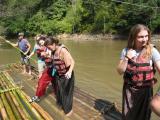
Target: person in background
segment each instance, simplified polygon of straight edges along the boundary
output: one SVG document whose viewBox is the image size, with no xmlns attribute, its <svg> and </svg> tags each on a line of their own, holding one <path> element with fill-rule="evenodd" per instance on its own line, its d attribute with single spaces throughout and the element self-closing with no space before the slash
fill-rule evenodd
<svg viewBox="0 0 160 120">
<path fill-rule="evenodd" d="M 47 54 L 49 58 L 50 55 L 51 57 L 51 51 L 47 49 L 44 45 L 46 37 L 45 37 L 41 35 L 37 35 L 35 38 L 36 43 L 35 44 L 33 50 L 29 56 L 27 57 L 29 58 L 35 54 L 36 52 L 38 60 L 37 62 L 38 64 L 38 68 L 39 76 L 38 77 L 40 78 L 42 74 L 42 73 L 46 67 L 45 61 L 46 57 Z"/>
<path fill-rule="evenodd" d="M 37 41 L 34 47 L 33 51 L 29 57 L 28 55 L 29 59 L 35 52 L 37 53 L 38 61 L 38 68 L 39 72 L 38 83 L 36 91 L 35 96 L 32 97 L 29 101 L 30 103 L 35 102 L 39 102 L 41 97 L 44 96 L 44 95 L 46 91 L 47 86 L 52 82 L 54 81 L 54 78 L 55 70 L 53 66 L 53 59 L 51 57 L 51 51 L 45 46 L 44 45 L 45 39 L 48 37 L 46 36 L 39 35 L 35 37 L 36 42 Z"/>
<path fill-rule="evenodd" d="M 26 57 L 30 54 L 30 50 L 31 46 L 27 39 L 25 38 L 24 37 L 24 33 L 19 33 L 18 36 L 18 42 L 14 44 L 15 43 L 9 43 L 15 47 L 19 47 L 21 56 L 21 61 L 23 68 L 23 73 L 27 73 L 28 70 L 28 74 L 32 75 L 31 74 L 31 68 L 29 59 Z"/>
<path fill-rule="evenodd" d="M 73 70 L 75 62 L 67 48 L 62 44 L 59 44 L 59 40 L 58 39 L 54 37 L 47 38 L 45 44 L 47 48 L 51 50 L 53 54 L 53 61 L 56 70 L 56 74 L 55 78 L 57 90 L 56 89 L 56 94 L 57 104 L 62 107 L 63 110 L 66 115 L 66 116 L 70 116 L 72 112 L 73 98 L 74 83 L 75 77 L 74 79 L 74 74 Z"/>
<path fill-rule="evenodd" d="M 156 80 L 154 77 L 156 67 L 159 72 L 160 70 L 160 55 L 158 51 L 151 43 L 151 34 L 150 30 L 146 26 L 141 24 L 138 24 L 134 26 L 131 29 L 128 39 L 128 43 L 126 47 L 122 50 L 119 64 L 118 65 L 117 70 L 120 75 L 123 75 L 124 82 L 123 86 L 123 90 L 122 111 L 122 119 L 125 120 L 150 120 L 151 114 L 150 102 L 153 95 L 153 86 L 156 82 Z"/>
</svg>

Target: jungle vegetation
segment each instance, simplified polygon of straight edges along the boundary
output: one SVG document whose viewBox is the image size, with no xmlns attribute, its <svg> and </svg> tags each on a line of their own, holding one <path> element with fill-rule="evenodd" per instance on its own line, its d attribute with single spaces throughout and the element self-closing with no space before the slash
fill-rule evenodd
<svg viewBox="0 0 160 120">
<path fill-rule="evenodd" d="M 129 30 L 134 24 L 141 23 L 147 25 L 155 33 L 160 32 L 160 0 L 0 0 L 0 34 L 12 36 L 16 35 L 18 32 L 22 31 L 30 35 L 34 35 L 38 33 L 42 33 L 49 34 L 53 35 L 63 33 L 68 33 L 70 34 L 75 33 L 82 34 L 86 33 L 93 34 L 99 33 L 114 34 L 127 34 Z"/>
</svg>

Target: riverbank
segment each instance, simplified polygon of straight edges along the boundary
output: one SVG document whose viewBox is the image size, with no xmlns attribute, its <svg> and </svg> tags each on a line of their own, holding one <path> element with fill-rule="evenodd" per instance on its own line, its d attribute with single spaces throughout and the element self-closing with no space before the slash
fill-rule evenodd
<svg viewBox="0 0 160 120">
<path fill-rule="evenodd" d="M 105 34 L 67 34 L 63 33 L 65 34 L 60 34 L 55 37 L 58 37 L 61 41 L 61 39 L 64 40 L 112 40 L 115 39 L 113 40 L 118 39 L 125 39 L 128 37 L 120 35 Z"/>
<path fill-rule="evenodd" d="M 61 40 L 127 40 L 127 37 L 129 36 L 121 35 L 106 34 L 69 34 L 63 33 L 65 34 L 60 34 L 55 37 L 57 37 Z M 160 41 L 160 35 L 156 34 L 152 35 L 152 41 Z"/>
</svg>

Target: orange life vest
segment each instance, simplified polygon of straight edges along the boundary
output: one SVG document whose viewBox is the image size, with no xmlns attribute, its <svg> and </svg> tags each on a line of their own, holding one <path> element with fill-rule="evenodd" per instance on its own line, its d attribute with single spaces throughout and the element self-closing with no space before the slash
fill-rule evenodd
<svg viewBox="0 0 160 120">
<path fill-rule="evenodd" d="M 125 72 L 123 77 L 126 84 L 136 87 L 139 87 L 150 86 L 154 85 L 157 81 L 154 77 L 155 71 L 154 65 L 149 62 L 152 60 L 147 60 L 140 54 L 136 59 L 132 60 L 132 59 L 128 61 L 128 64 Z"/>
<path fill-rule="evenodd" d="M 64 60 L 61 58 L 60 57 L 60 53 L 62 48 L 68 49 L 63 45 L 62 46 L 61 44 L 59 53 L 55 53 L 54 56 L 54 64 L 56 69 L 59 76 L 64 76 L 67 71 L 68 71 L 69 67 L 66 67 Z"/>
</svg>

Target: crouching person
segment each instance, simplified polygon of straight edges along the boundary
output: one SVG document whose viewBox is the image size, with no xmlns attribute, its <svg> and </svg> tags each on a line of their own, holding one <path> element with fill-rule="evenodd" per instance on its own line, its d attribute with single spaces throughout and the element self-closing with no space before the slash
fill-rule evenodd
<svg viewBox="0 0 160 120">
<path fill-rule="evenodd" d="M 51 50 L 54 54 L 53 55 L 54 65 L 56 69 L 57 73 L 55 79 L 56 77 L 56 84 L 57 88 L 56 93 L 57 104 L 61 106 L 64 111 L 64 112 L 67 116 L 71 115 L 72 111 L 73 99 L 74 81 L 74 74 L 73 70 L 74 66 L 74 61 L 71 55 L 65 46 L 61 44 L 59 44 L 59 40 L 56 38 L 51 37 L 47 39 L 46 40 L 45 44 L 47 48 Z"/>
<path fill-rule="evenodd" d="M 54 61 L 50 58 L 46 58 L 45 61 L 45 63 L 47 67 L 46 67 L 38 81 L 38 87 L 37 85 L 36 95 L 31 98 L 29 102 L 39 102 L 41 97 L 44 96 L 44 95 L 46 91 L 46 89 L 49 84 L 49 83 L 53 83 L 55 79 L 54 76 L 56 73 L 56 71 L 54 67 L 52 62 Z"/>
</svg>

